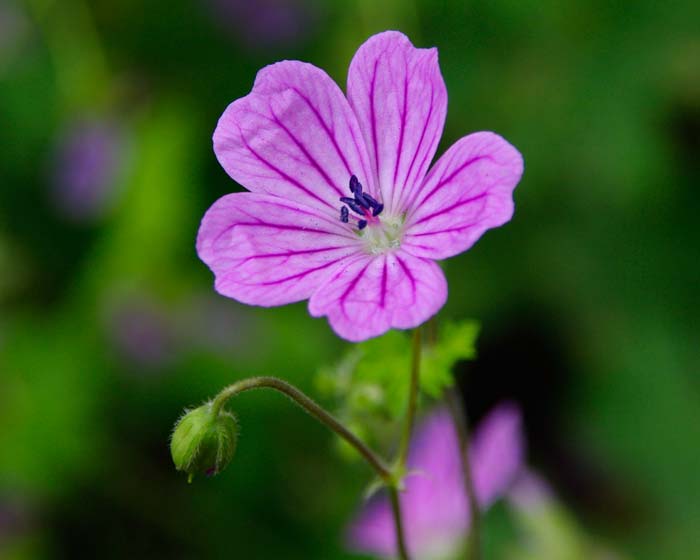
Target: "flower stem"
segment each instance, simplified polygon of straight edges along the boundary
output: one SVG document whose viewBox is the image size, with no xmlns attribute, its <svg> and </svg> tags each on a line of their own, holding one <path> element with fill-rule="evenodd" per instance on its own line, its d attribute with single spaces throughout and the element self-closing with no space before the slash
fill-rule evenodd
<svg viewBox="0 0 700 560">
<path fill-rule="evenodd" d="M 395 481 L 400 483 L 407 470 L 408 451 L 416 414 L 420 376 L 421 349 L 422 345 L 420 326 L 413 331 L 409 395 L 405 420 L 397 458 L 395 466 L 396 472 Z M 399 489 L 395 485 L 389 487 L 396 532 L 397 546 L 401 560 L 410 560 L 406 545 L 400 506 Z"/>
<path fill-rule="evenodd" d="M 466 415 L 460 400 L 454 390 L 449 390 L 446 399 L 457 431 L 460 447 L 460 455 L 462 459 L 463 475 L 469 508 L 471 521 L 467 543 L 466 560 L 481 560 L 481 525 L 480 512 L 471 467 L 469 452 L 469 435 L 467 424 Z"/>
<path fill-rule="evenodd" d="M 422 343 L 420 326 L 413 331 L 409 397 L 404 427 L 398 455 L 398 464 L 405 470 L 409 446 L 416 415 L 419 385 L 420 381 L 420 369 L 421 353 Z"/>
<path fill-rule="evenodd" d="M 394 520 L 397 538 L 397 546 L 400 560 L 411 560 L 406 546 L 405 536 L 403 526 L 400 502 L 397 485 L 392 485 L 388 487 Z"/>
<path fill-rule="evenodd" d="M 232 397 L 238 394 L 252 389 L 263 388 L 272 389 L 284 394 L 312 416 L 334 432 L 357 450 L 387 486 L 391 487 L 395 485 L 394 476 L 391 470 L 379 456 L 344 426 L 332 415 L 294 386 L 278 378 L 267 376 L 261 376 L 241 380 L 223 389 L 215 398 L 212 403 L 212 414 L 218 415 L 225 403 Z"/>
</svg>

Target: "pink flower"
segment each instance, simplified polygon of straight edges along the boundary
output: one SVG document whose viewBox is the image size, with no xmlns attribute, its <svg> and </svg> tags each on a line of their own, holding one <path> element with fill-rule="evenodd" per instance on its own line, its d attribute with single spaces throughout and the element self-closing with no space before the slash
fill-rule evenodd
<svg viewBox="0 0 700 560">
<path fill-rule="evenodd" d="M 448 297 L 446 280 L 435 260 L 451 257 L 470 248 L 485 230 L 507 223 L 513 212 L 512 192 L 522 173 L 523 163 L 519 152 L 495 133 L 479 132 L 460 139 L 428 170 L 440 139 L 446 116 L 447 94 L 434 49 L 416 49 L 402 33 L 389 31 L 371 37 L 356 53 L 348 69 L 348 99 L 326 73 L 310 64 L 286 60 L 261 69 L 250 94 L 231 103 L 222 116 L 214 134 L 214 150 L 222 166 L 232 178 L 252 192 L 225 195 L 210 208 L 202 220 L 197 242 L 198 254 L 216 275 L 215 287 L 219 293 L 251 305 L 274 306 L 309 299 L 309 313 L 316 317 L 326 316 L 337 335 L 355 342 L 382 334 L 391 328 L 408 329 L 423 323 L 440 309 Z"/>
<path fill-rule="evenodd" d="M 444 409 L 439 409 L 420 426 L 412 442 L 408 462 L 408 467 L 416 473 L 406 478 L 406 489 L 401 495 L 402 514 L 409 551 L 416 560 L 449 558 L 455 555 L 462 544 L 470 523 L 469 509 L 465 491 L 458 439 L 450 413 Z M 475 432 L 470 451 L 471 466 L 478 502 L 484 510 L 507 491 L 521 470 L 524 451 L 520 412 L 513 404 L 502 404 L 493 410 L 480 424 Z M 349 546 L 354 550 L 384 557 L 396 557 L 396 538 L 391 508 L 387 496 L 381 496 L 369 502 L 353 522 L 348 533 Z"/>
<path fill-rule="evenodd" d="M 51 176 L 52 195 L 57 209 L 67 218 L 76 222 L 87 222 L 94 221 L 103 216 L 117 200 L 120 193 L 120 176 L 127 159 L 127 140 L 125 131 L 115 122 L 107 118 L 88 118 L 72 122 L 58 135 Z"/>
</svg>

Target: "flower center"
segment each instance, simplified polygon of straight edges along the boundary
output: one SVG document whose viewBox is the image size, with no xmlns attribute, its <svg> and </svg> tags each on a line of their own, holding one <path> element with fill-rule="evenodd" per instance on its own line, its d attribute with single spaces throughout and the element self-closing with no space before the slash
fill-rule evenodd
<svg viewBox="0 0 700 560">
<path fill-rule="evenodd" d="M 353 197 L 340 197 L 340 201 L 344 204 L 340 210 L 340 218 L 342 222 L 356 225 L 358 234 L 365 240 L 368 251 L 373 254 L 379 254 L 399 247 L 403 231 L 403 217 L 384 216 L 381 220 L 379 216 L 384 209 L 384 205 L 367 193 L 363 193 L 363 188 L 354 174 L 350 179 L 349 187 Z"/>
<path fill-rule="evenodd" d="M 389 217 L 387 216 L 375 225 L 366 228 L 362 233 L 363 238 L 367 249 L 371 254 L 380 254 L 400 247 L 403 233 L 403 217 Z"/>
<path fill-rule="evenodd" d="M 344 203 L 340 211 L 340 220 L 345 223 L 350 223 L 350 210 L 360 217 L 352 216 L 357 222 L 357 227 L 359 231 L 363 230 L 369 223 L 379 223 L 379 215 L 384 208 L 384 205 L 375 200 L 372 196 L 367 193 L 363 193 L 363 188 L 356 176 L 352 175 L 350 179 L 349 188 L 354 197 L 340 197 L 340 201 Z"/>
</svg>

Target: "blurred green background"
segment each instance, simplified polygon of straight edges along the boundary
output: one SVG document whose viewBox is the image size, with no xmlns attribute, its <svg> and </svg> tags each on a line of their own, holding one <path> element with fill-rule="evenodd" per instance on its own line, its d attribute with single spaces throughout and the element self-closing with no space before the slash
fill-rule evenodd
<svg viewBox="0 0 700 560">
<path fill-rule="evenodd" d="M 310 319 L 303 304 L 268 310 L 246 307 L 214 294 L 211 274 L 197 258 L 193 244 L 201 215 L 220 196 L 237 188 L 213 157 L 211 134 L 227 103 L 248 93 L 258 68 L 281 59 L 302 59 L 324 68 L 343 86 L 352 53 L 371 33 L 400 28 L 419 46 L 437 46 L 450 100 L 442 150 L 472 130 L 496 130 L 521 150 L 527 164 L 511 224 L 486 234 L 473 250 L 445 263 L 451 294 L 441 317 L 482 321 L 478 360 L 457 369 L 472 421 L 505 396 L 519 401 L 525 413 L 530 461 L 545 475 L 581 529 L 627 558 L 681 560 L 700 557 L 700 194 L 700 5 L 697 1 L 465 0 L 428 1 L 182 0 L 139 2 L 135 0 L 0 0 L 0 558 L 174 558 L 343 559 L 342 533 L 371 475 L 362 464 L 344 459 L 328 434 L 278 395 L 257 392 L 236 398 L 235 408 L 242 427 L 236 460 L 221 476 L 189 485 L 172 467 L 167 444 L 172 425 L 185 406 L 197 404 L 237 378 L 262 373 L 279 375 L 314 393 L 316 372 L 348 349 L 321 320 Z M 512 536 L 495 509 L 486 537 L 493 559 Z"/>
</svg>

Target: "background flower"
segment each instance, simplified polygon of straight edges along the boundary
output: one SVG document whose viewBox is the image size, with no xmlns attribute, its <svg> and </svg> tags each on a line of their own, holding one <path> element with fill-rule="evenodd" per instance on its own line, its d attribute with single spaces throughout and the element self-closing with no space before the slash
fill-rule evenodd
<svg viewBox="0 0 700 560">
<path fill-rule="evenodd" d="M 412 440 L 408 459 L 409 475 L 405 480 L 406 490 L 400 495 L 407 545 L 413 557 L 419 560 L 452 558 L 462 544 L 470 523 L 470 514 L 463 479 L 463 467 L 459 451 L 459 443 L 451 414 L 445 409 L 437 409 L 419 426 Z M 513 404 L 500 404 L 477 427 L 470 450 L 471 465 L 477 498 L 481 508 L 486 509 L 507 491 L 519 472 L 523 461 L 524 447 L 520 413 Z M 348 544 L 352 549 L 389 558 L 396 555 L 396 541 L 394 523 L 388 498 L 383 495 L 370 500 L 348 530 Z"/>
<path fill-rule="evenodd" d="M 125 162 L 126 152 L 125 138 L 122 128 L 115 122 L 108 119 L 90 118 L 70 122 L 58 134 L 52 166 L 52 189 L 51 196 L 56 207 L 65 217 L 78 222 L 92 221 L 104 215 L 116 200 L 121 186 L 119 180 Z"/>
<path fill-rule="evenodd" d="M 306 0 L 257 0 L 253 2 L 245 0 L 204 0 L 212 4 L 212 11 L 217 23 L 226 29 L 232 37 L 243 41 L 248 47 L 259 48 L 290 46 L 300 42 L 314 29 L 313 25 L 317 16 L 315 6 Z"/>
</svg>

